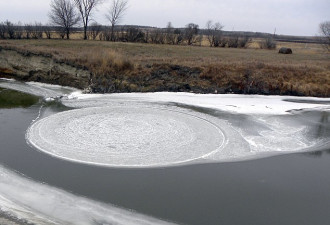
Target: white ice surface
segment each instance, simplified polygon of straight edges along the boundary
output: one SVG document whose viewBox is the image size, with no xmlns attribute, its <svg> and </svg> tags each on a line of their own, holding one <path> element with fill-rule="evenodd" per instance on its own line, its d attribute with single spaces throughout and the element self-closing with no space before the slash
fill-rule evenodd
<svg viewBox="0 0 330 225">
<path fill-rule="evenodd" d="M 28 141 L 40 150 L 57 157 L 80 162 L 112 166 L 166 166 L 170 165 L 243 160 L 290 152 L 301 152 L 323 143 L 329 144 L 329 137 L 309 138 L 308 134 L 312 128 L 309 124 L 295 121 L 294 116 L 290 111 L 304 109 L 329 111 L 328 99 L 272 96 L 216 95 L 204 95 L 185 93 L 144 93 L 93 95 L 84 95 L 73 89 L 74 93 L 62 99 L 63 104 L 77 109 L 53 115 L 37 121 L 29 129 L 27 136 Z M 47 224 L 51 222 L 55 224 L 92 224 L 96 222 L 107 224 L 167 224 L 164 222 L 112 206 L 102 204 L 69 194 L 63 191 L 24 178 L 0 166 L 0 200 L 1 210 L 9 212 L 20 218 L 26 218 L 38 224 Z M 65 94 L 61 87 L 49 87 L 37 84 L 29 84 L 21 86 L 14 85 L 16 89 L 48 97 L 54 97 Z M 325 104 L 298 103 L 282 101 L 286 99 L 301 100 L 314 100 Z M 175 103 L 204 108 L 197 112 L 190 109 L 174 106 L 168 103 Z M 221 113 L 217 117 L 203 113 L 203 109 L 214 109 Z M 240 120 L 248 120 L 247 125 L 241 126 Z M 11 82 L 7 82 L 9 89 Z"/>
<path fill-rule="evenodd" d="M 204 158 L 217 152 L 224 146 L 225 138 L 222 128 L 222 122 L 208 115 L 172 106 L 159 106 L 151 104 L 131 102 L 112 102 L 112 106 L 107 107 L 87 108 L 67 111 L 50 116 L 38 121 L 31 126 L 27 133 L 27 141 L 38 149 L 54 156 L 74 161 L 107 166 L 130 167 L 139 167 L 162 166 L 182 163 Z"/>
<path fill-rule="evenodd" d="M 285 96 L 273 96 L 251 95 L 223 94 L 225 95 L 217 94 L 206 94 L 180 93 L 167 92 L 151 93 L 135 93 L 103 94 L 83 94 L 77 92 L 70 96 L 73 101 L 64 101 L 63 103 L 69 106 L 78 107 L 89 107 L 104 106 L 108 100 L 123 99 L 129 99 L 137 101 L 145 101 L 161 103 L 177 103 L 191 105 L 201 107 L 217 109 L 219 110 L 244 114 L 271 114 L 275 115 L 282 114 L 288 114 L 288 111 L 300 109 L 325 109 L 330 110 L 330 105 L 325 103 L 330 101 L 330 98 L 301 97 Z M 323 104 L 301 103 L 285 101 L 283 100 L 300 100 L 326 102 Z"/>
<path fill-rule="evenodd" d="M 24 83 L 13 80 L 6 80 L 2 79 L 4 80 L 0 80 L 0 87 L 15 90 L 26 93 L 42 97 L 49 101 L 55 98 L 63 96 L 66 96 L 75 92 L 79 91 L 80 90 L 74 88 L 68 87 L 64 87 L 59 85 L 43 84 L 44 83 L 30 82 Z"/>
<path fill-rule="evenodd" d="M 78 162 L 114 167 L 147 167 L 170 166 L 181 164 L 244 160 L 291 152 L 301 152 L 323 144 L 329 142 L 329 138 L 308 138 L 308 133 L 311 128 L 303 123 L 295 121 L 293 115 L 284 111 L 278 115 L 262 113 L 243 114 L 225 112 L 226 115 L 238 115 L 238 119 L 224 118 L 196 111 L 188 107 L 195 106 L 200 107 L 203 96 L 193 95 L 186 100 L 174 101 L 189 106 L 185 108 L 171 104 L 156 97 L 165 93 L 148 94 L 90 95 L 62 100 L 65 105 L 81 109 L 67 111 L 51 116 L 38 121 L 30 127 L 27 133 L 27 141 L 40 150 L 57 157 Z M 301 109 L 292 105 L 310 109 L 327 110 L 327 105 L 299 103 L 287 103 L 292 107 L 285 107 L 285 110 Z M 246 101 L 232 99 L 232 104 L 240 105 L 250 100 L 246 95 Z M 245 116 L 250 126 L 242 127 L 240 116 Z M 212 101 L 233 97 L 233 96 L 212 96 Z M 274 101 L 269 100 L 268 105 L 280 104 L 281 100 L 278 96 Z M 173 103 L 175 94 L 168 93 L 171 97 Z M 149 98 L 141 98 L 145 95 L 149 95 Z M 215 107 L 197 109 L 206 110 Z M 254 95 L 253 99 L 260 98 Z M 196 103 L 192 100 L 196 97 Z M 217 109 L 223 109 L 219 105 Z"/>
<path fill-rule="evenodd" d="M 173 224 L 168 222 L 163 221 L 147 216 L 131 211 L 119 208 L 112 205 L 100 203 L 86 198 L 76 196 L 62 190 L 43 184 L 38 183 L 12 172 L 0 165 L 0 209 L 10 215 L 19 219 L 24 219 L 31 223 L 41 225 L 57 224 L 60 225 L 68 224 L 83 225 L 102 224 L 131 225 L 160 225 Z"/>
<path fill-rule="evenodd" d="M 291 111 L 304 109 L 328 111 L 330 98 L 322 98 L 279 96 L 237 95 L 230 94 L 226 95 L 209 94 L 175 93 L 164 92 L 160 93 L 87 94 L 82 94 L 79 90 L 37 83 L 31 83 L 25 84 L 13 82 L 0 82 L 0 86 L 6 84 L 9 88 L 21 88 L 30 93 L 38 93 L 46 97 L 69 94 L 60 99 L 64 105 L 78 109 L 56 114 L 38 121 L 31 126 L 26 135 L 28 142 L 40 150 L 57 157 L 74 161 L 108 166 L 133 167 L 165 166 L 186 163 L 197 163 L 240 160 L 268 155 L 302 151 L 329 142 L 329 137 L 311 138 L 307 136 L 311 128 L 303 123 L 291 122 L 295 119 Z M 177 106 L 175 104 L 215 110 L 225 112 L 229 115 L 241 115 L 247 117 L 253 129 L 243 127 L 231 118 L 223 118 Z M 299 101 L 314 101 L 318 103 L 304 103 Z"/>
</svg>

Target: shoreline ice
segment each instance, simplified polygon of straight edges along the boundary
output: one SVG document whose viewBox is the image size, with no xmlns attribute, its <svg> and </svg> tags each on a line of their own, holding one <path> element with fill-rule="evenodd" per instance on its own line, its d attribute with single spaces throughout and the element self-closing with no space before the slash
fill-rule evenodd
<svg viewBox="0 0 330 225">
<path fill-rule="evenodd" d="M 107 100 L 112 100 L 131 99 L 135 101 L 141 101 L 161 103 L 173 103 L 189 105 L 200 107 L 209 108 L 236 113 L 247 114 L 270 114 L 274 115 L 279 114 L 287 114 L 292 110 L 309 109 L 326 110 L 330 110 L 330 98 L 303 97 L 289 96 L 275 96 L 253 95 L 223 94 L 200 94 L 176 92 L 137 93 L 125 93 L 103 94 L 84 94 L 77 92 L 68 96 L 72 101 L 63 99 L 63 104 L 70 106 L 79 108 L 82 107 L 94 107 L 101 106 L 106 103 Z M 291 100 L 317 101 L 317 103 L 308 103 L 292 102 Z"/>
<path fill-rule="evenodd" d="M 31 223 L 40 225 L 59 224 L 57 225 L 68 224 L 86 225 L 99 224 L 137 225 L 166 225 L 175 224 L 140 214 L 130 210 L 124 209 L 111 205 L 84 198 L 50 186 L 33 181 L 15 173 L 0 165 L 0 210 L 11 216 L 20 220 L 25 220 Z"/>
</svg>

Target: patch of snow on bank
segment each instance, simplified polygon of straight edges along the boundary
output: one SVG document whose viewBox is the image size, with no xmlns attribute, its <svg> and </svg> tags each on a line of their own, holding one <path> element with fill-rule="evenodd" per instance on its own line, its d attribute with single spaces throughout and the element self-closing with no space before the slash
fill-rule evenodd
<svg viewBox="0 0 330 225">
<path fill-rule="evenodd" d="M 319 109 L 326 109 L 330 110 L 329 102 L 330 98 L 297 97 L 279 96 L 246 95 L 228 94 L 220 95 L 222 94 L 204 94 L 182 93 L 161 92 L 157 93 L 130 93 L 108 94 L 75 94 L 75 101 L 64 101 L 63 104 L 74 107 L 92 107 L 103 106 L 109 100 L 116 100 L 120 101 L 122 99 L 126 100 L 130 99 L 136 101 L 144 101 L 160 103 L 172 103 L 185 104 L 200 107 L 211 108 L 224 111 L 245 114 L 288 114 L 289 110 L 306 109 L 310 109 L 314 108 Z M 297 102 L 283 101 L 288 100 L 300 100 L 324 102 L 324 104 L 302 103 Z"/>
</svg>

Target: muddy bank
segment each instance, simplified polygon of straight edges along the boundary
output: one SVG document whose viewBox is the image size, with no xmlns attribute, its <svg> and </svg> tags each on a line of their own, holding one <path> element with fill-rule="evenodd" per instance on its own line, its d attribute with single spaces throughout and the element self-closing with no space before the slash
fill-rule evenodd
<svg viewBox="0 0 330 225">
<path fill-rule="evenodd" d="M 220 88 L 210 81 L 199 78 L 202 71 L 200 68 L 192 68 L 175 65 L 160 64 L 148 65 L 141 67 L 135 71 L 117 73 L 97 75 L 90 72 L 87 68 L 73 63 L 56 60 L 52 55 L 44 54 L 38 54 L 11 48 L 4 48 L 0 46 L 0 77 L 11 78 L 22 81 L 31 81 L 75 87 L 81 89 L 85 89 L 91 92 L 98 93 L 138 92 L 154 92 L 161 91 L 184 92 L 207 93 L 221 93 L 230 92 L 231 88 Z"/>
<path fill-rule="evenodd" d="M 47 83 L 51 84 L 55 84 L 74 87 L 82 89 L 89 87 L 90 72 L 83 68 L 78 68 L 72 65 L 69 65 L 63 62 L 59 62 L 55 60 L 50 56 L 36 54 L 23 52 L 19 52 L 14 50 L 0 48 L 0 77 L 9 78 L 13 78 L 17 80 L 24 81 L 31 81 Z"/>
<path fill-rule="evenodd" d="M 68 54 L 62 57 L 55 57 L 57 51 L 46 53 L 32 53 L 22 48 L 18 49 L 12 46 L 0 47 L 0 77 L 11 78 L 23 81 L 33 81 L 73 87 L 85 90 L 94 93 L 150 92 L 160 92 L 164 91 L 175 92 L 212 93 L 226 94 L 224 93 L 247 94 L 280 95 L 325 97 L 330 96 L 329 89 L 327 83 L 327 73 L 320 79 L 312 75 L 316 71 L 296 68 L 282 67 L 275 68 L 265 64 L 258 64 L 247 67 L 243 64 L 239 66 L 232 65 L 193 67 L 163 63 L 158 63 L 142 65 L 136 65 L 132 62 L 120 61 L 117 64 L 102 57 L 96 59 L 92 57 L 82 58 L 70 57 Z"/>
</svg>

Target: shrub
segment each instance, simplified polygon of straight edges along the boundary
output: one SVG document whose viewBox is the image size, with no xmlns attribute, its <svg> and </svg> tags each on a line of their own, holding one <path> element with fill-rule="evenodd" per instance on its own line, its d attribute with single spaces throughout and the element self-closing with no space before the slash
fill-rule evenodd
<svg viewBox="0 0 330 225">
<path fill-rule="evenodd" d="M 240 38 L 238 43 L 238 47 L 243 48 L 249 47 L 248 46 L 251 41 L 251 39 L 247 36 Z"/>
<path fill-rule="evenodd" d="M 271 49 L 276 49 L 277 45 L 273 38 L 272 37 L 268 37 L 266 38 L 262 41 L 259 44 L 260 48 L 263 49 L 268 49 L 273 50 Z"/>
<path fill-rule="evenodd" d="M 239 38 L 237 37 L 230 37 L 228 40 L 228 47 L 231 48 L 237 48 L 239 45 Z"/>
</svg>

